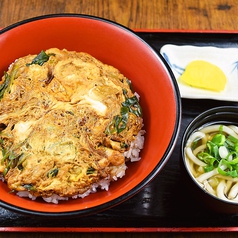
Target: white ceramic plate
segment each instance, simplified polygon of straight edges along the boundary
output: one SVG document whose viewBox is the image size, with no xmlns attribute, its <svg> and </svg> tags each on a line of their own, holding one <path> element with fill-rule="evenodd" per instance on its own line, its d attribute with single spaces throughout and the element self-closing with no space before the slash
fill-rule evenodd
<svg viewBox="0 0 238 238">
<path fill-rule="evenodd" d="M 231 101 L 238 101 L 238 48 L 222 48 L 207 46 L 192 46 L 188 45 L 180 46 L 168 44 L 162 47 L 160 51 L 161 54 L 165 59 L 171 68 L 178 82 L 179 87 L 182 98 L 205 99 L 209 99 Z M 214 92 L 209 90 L 205 90 L 192 87 L 181 83 L 178 79 L 184 71 L 185 67 L 193 60 L 204 60 L 214 64 L 221 68 L 225 74 L 227 78 L 227 84 L 225 89 L 221 92 Z"/>
</svg>

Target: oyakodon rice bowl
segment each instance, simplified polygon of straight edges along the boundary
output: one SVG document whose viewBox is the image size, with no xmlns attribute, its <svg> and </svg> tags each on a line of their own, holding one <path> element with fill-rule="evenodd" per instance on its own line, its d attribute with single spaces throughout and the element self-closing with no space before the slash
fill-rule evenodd
<svg viewBox="0 0 238 238">
<path fill-rule="evenodd" d="M 131 91 L 131 82 L 114 67 L 104 64 L 87 53 L 63 50 L 52 48 L 35 55 L 29 55 L 21 57 L 11 64 L 7 72 L 5 72 L 0 85 L 0 144 L 2 153 L 0 155 L 0 170 L 3 182 L 5 182 L 11 191 L 22 197 L 29 197 L 33 200 L 40 196 L 47 202 L 58 203 L 58 200 L 67 200 L 71 198 L 82 198 L 97 190 L 97 188 L 108 190 L 110 182 L 124 176 L 127 167 L 126 162 L 140 160 L 139 153 L 144 143 L 144 136 L 142 112 L 139 102 L 139 95 Z"/>
</svg>

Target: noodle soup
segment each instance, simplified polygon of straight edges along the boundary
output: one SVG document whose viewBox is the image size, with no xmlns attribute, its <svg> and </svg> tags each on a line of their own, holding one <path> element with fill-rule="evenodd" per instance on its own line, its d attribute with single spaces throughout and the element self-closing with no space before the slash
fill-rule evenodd
<svg viewBox="0 0 238 238">
<path fill-rule="evenodd" d="M 210 125 L 202 127 L 190 134 L 185 146 L 184 151 L 185 163 L 191 175 L 202 188 L 206 190 L 206 192 L 222 200 L 234 203 L 238 203 L 238 127 L 234 125 L 217 124 L 215 125 Z"/>
</svg>

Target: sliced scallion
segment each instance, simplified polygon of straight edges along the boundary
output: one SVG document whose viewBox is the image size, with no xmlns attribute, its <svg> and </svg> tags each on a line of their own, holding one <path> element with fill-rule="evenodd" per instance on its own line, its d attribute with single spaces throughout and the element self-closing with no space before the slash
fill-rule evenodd
<svg viewBox="0 0 238 238">
<path fill-rule="evenodd" d="M 29 66 L 33 64 L 37 64 L 41 66 L 46 62 L 48 61 L 51 55 L 56 55 L 52 53 L 53 54 L 46 54 L 45 51 L 42 50 L 32 61 L 31 63 L 27 63 L 26 66 Z"/>
<path fill-rule="evenodd" d="M 206 166 L 203 167 L 205 172 L 208 172 L 213 170 L 216 168 L 221 175 L 234 177 L 238 177 L 238 139 L 230 135 L 225 135 L 222 130 L 222 126 L 219 127 L 219 132 L 213 136 L 211 140 L 207 141 L 205 150 L 202 151 L 197 154 L 197 157 L 202 161 L 206 163 Z"/>
</svg>

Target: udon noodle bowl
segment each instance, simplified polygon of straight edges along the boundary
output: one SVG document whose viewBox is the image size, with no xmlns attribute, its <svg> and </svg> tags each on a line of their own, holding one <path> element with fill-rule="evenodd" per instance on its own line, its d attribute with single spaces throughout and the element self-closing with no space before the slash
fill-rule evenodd
<svg viewBox="0 0 238 238">
<path fill-rule="evenodd" d="M 199 185 L 210 194 L 223 200 L 235 203 L 238 203 L 238 127 L 234 125 L 223 125 L 213 125 L 205 126 L 193 132 L 188 139 L 184 150 L 185 158 L 185 162 L 189 172 Z"/>
</svg>

